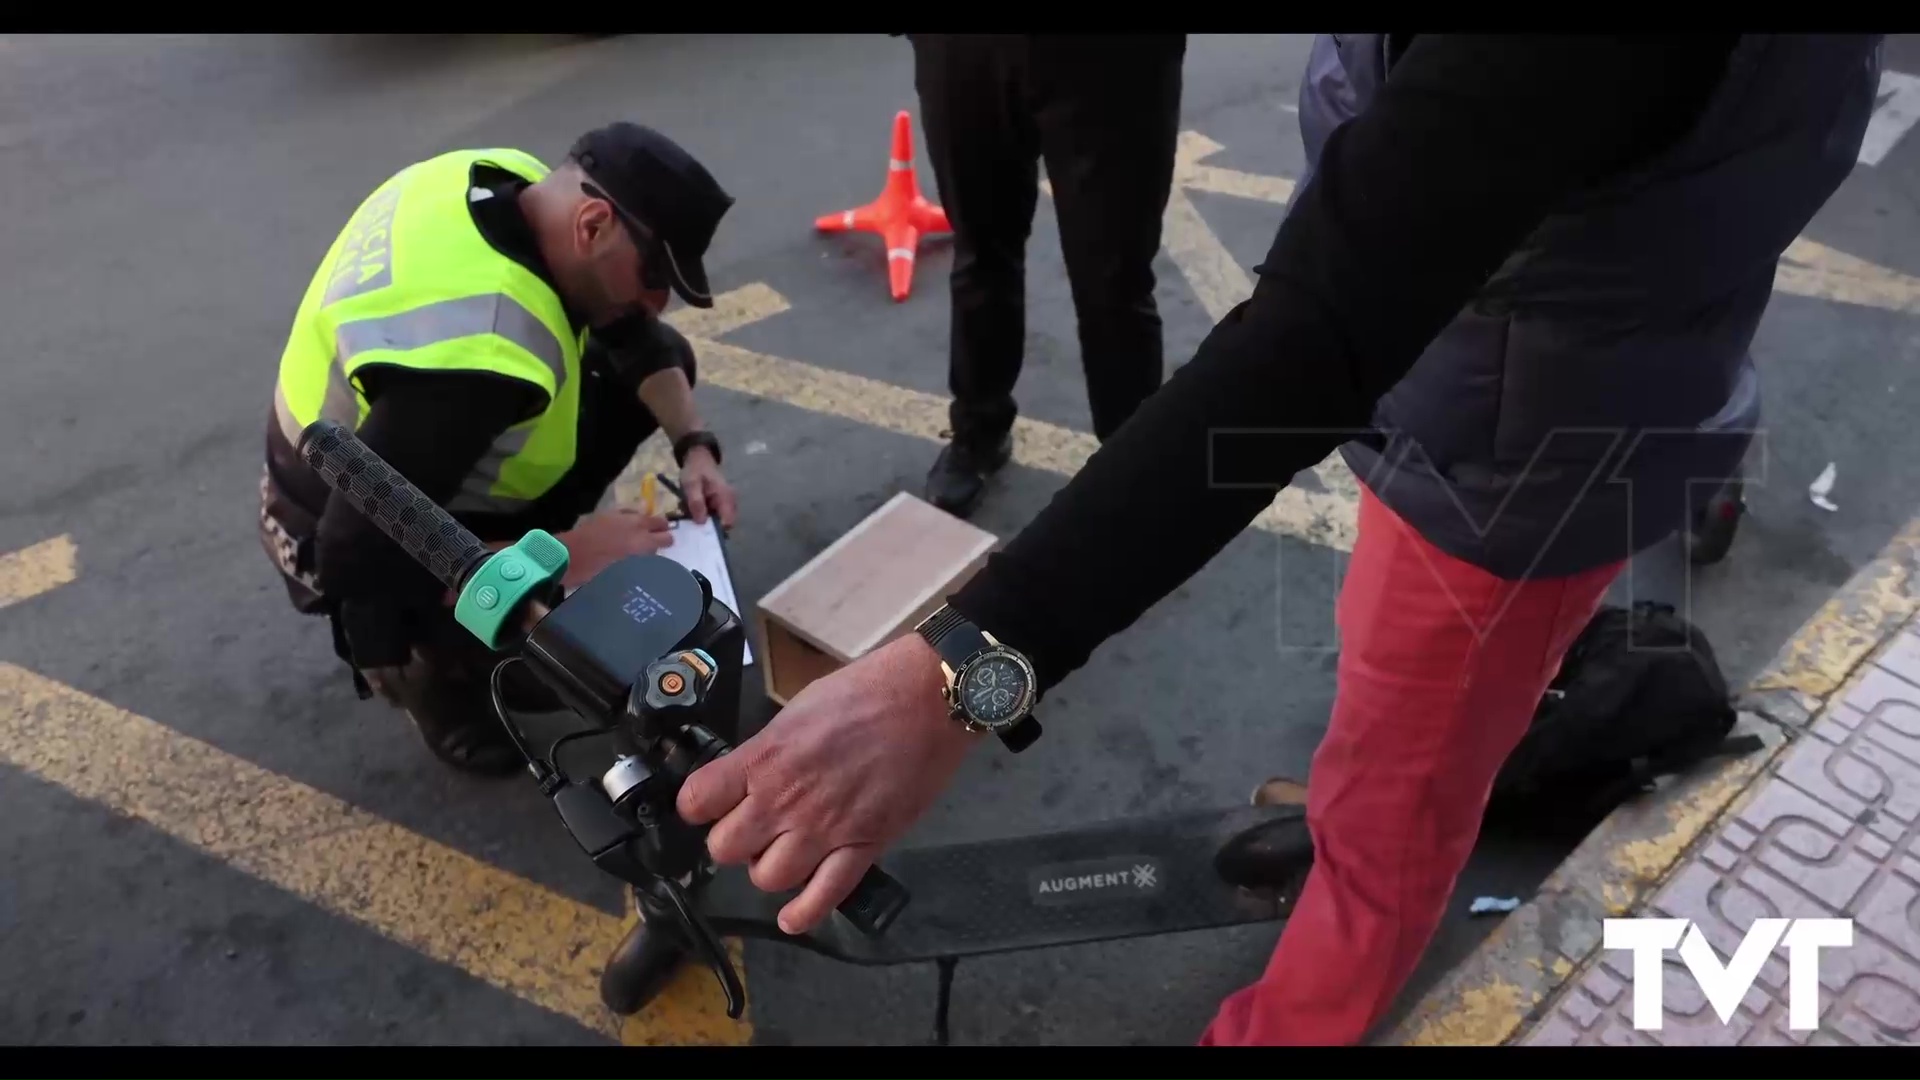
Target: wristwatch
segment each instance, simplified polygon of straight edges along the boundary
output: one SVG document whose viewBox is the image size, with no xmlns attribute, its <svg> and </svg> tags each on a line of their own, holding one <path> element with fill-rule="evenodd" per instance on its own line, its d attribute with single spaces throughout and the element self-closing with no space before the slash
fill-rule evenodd
<svg viewBox="0 0 1920 1080">
<path fill-rule="evenodd" d="M 940 657 L 946 682 L 943 693 L 953 718 L 971 730 L 996 734 L 1011 752 L 1021 752 L 1038 739 L 1042 728 L 1030 713 L 1037 697 L 1038 680 L 1030 661 L 1018 651 L 998 641 L 951 607 L 944 604 L 915 627 L 915 632 L 928 642 Z"/>
<path fill-rule="evenodd" d="M 704 447 L 710 451 L 717 466 L 722 462 L 722 452 L 718 438 L 706 430 L 696 430 L 682 436 L 672 444 L 672 452 L 677 466 L 684 468 L 686 456 L 695 447 Z"/>
</svg>

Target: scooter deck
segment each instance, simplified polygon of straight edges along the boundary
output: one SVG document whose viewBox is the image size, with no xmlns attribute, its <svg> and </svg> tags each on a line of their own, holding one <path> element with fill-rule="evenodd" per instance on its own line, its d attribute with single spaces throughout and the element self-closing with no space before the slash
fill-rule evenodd
<svg viewBox="0 0 1920 1080">
<path fill-rule="evenodd" d="M 1312 856 L 1303 807 L 1244 807 L 1114 822 L 1080 829 L 972 843 L 903 849 L 888 853 L 881 865 L 911 892 L 911 902 L 884 934 L 866 937 L 837 915 L 811 934 L 794 938 L 779 931 L 775 916 L 796 893 L 768 894 L 753 886 L 742 867 L 728 867 L 703 886 L 697 904 L 718 935 L 778 940 L 855 964 L 880 965 L 907 963 L 1205 929 L 1279 919 L 1290 908 L 1292 897 L 1251 892 L 1223 881 L 1213 866 L 1214 854 L 1227 839 L 1257 823 L 1296 818 L 1303 867 Z"/>
</svg>

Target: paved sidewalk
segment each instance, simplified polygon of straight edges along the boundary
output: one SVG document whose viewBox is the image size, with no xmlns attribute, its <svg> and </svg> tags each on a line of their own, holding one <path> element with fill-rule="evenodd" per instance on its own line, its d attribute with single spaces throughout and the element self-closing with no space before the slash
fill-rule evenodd
<svg viewBox="0 0 1920 1080">
<path fill-rule="evenodd" d="M 1602 956 L 1517 1043 L 1532 1045 L 1613 1044 L 1799 1044 L 1920 1045 L 1920 661 L 1920 637 L 1909 624 L 1855 683 L 1782 756 L 1737 812 L 1722 820 L 1710 840 L 1695 849 L 1654 897 L 1635 914 L 1689 919 L 1726 961 L 1757 918 L 1849 917 L 1854 920 L 1852 947 L 1821 950 L 1822 1011 L 1816 1031 L 1793 1031 L 1788 1028 L 1786 950 L 1777 949 L 1730 1023 L 1722 1023 L 1675 952 L 1667 954 L 1663 1028 L 1655 1032 L 1632 1028 L 1631 952 L 1602 949 Z"/>
<path fill-rule="evenodd" d="M 1467 962 L 1443 979 L 1382 1042 L 1403 1044 L 1554 1045 L 1920 1045 L 1920 620 L 1920 521 L 1914 522 L 1811 621 L 1742 697 L 1742 728 L 1761 735 L 1770 749 L 1694 775 L 1616 812 Z M 1848 917 L 1854 920 L 1852 946 L 1820 950 L 1821 1016 L 1815 1031 L 1789 1030 L 1786 949 L 1775 949 L 1729 1023 L 1722 1022 L 1675 951 L 1665 956 L 1664 1023 L 1656 1032 L 1632 1028 L 1631 952 L 1601 948 L 1603 920 L 1631 915 L 1683 918 L 1696 923 L 1725 964 L 1756 919 L 1771 917 Z"/>
</svg>

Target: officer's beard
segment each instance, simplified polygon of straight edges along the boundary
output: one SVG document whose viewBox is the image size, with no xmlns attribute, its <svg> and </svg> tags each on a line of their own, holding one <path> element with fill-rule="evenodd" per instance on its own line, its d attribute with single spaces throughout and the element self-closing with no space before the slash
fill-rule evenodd
<svg viewBox="0 0 1920 1080">
<path fill-rule="evenodd" d="M 644 311 L 644 305 L 617 298 L 605 283 L 611 272 L 610 259 L 603 253 L 580 267 L 570 292 L 571 302 L 578 310 L 581 317 L 596 331 L 625 320 L 638 312 Z"/>
<path fill-rule="evenodd" d="M 636 341 L 647 341 L 659 317 L 644 303 L 625 311 L 607 322 L 592 324 L 593 335 L 601 343 L 614 350 L 621 350 Z"/>
</svg>

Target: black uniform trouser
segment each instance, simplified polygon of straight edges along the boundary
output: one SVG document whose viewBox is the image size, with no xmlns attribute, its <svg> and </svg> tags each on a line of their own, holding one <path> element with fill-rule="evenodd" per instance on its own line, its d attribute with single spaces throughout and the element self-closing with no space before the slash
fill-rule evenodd
<svg viewBox="0 0 1920 1080">
<path fill-rule="evenodd" d="M 1107 438 L 1160 385 L 1163 375 L 1162 323 L 1155 303 L 1153 266 L 1171 184 L 1181 99 L 1185 35 L 909 35 L 915 51 L 916 87 L 940 200 L 954 228 L 950 346 L 951 424 L 960 439 L 989 444 L 1010 429 L 1017 412 L 1012 393 L 1023 363 L 1025 251 L 1037 202 L 1040 160 L 1052 185 L 1096 437 Z"/>
</svg>

